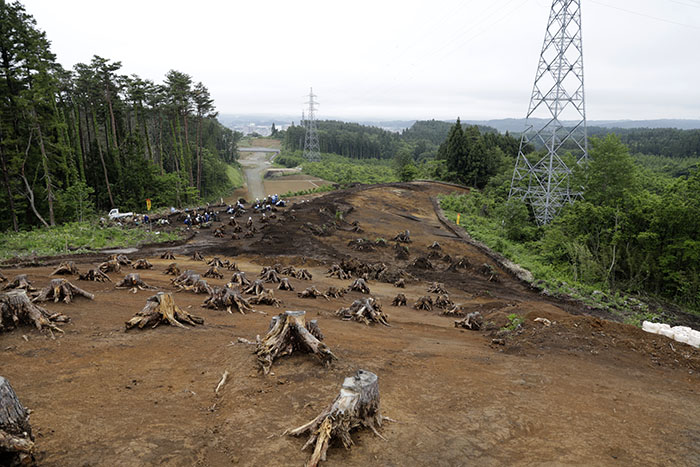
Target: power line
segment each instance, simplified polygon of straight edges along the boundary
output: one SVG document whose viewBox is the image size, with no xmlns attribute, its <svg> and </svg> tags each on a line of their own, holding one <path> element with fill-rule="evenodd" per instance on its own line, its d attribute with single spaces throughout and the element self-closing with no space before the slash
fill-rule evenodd
<svg viewBox="0 0 700 467">
<path fill-rule="evenodd" d="M 700 26 L 691 25 L 674 21 L 635 11 L 624 8 L 611 5 L 595 0 L 589 0 L 593 3 L 613 9 L 625 12 L 631 14 L 667 23 L 685 27 L 693 29 L 700 30 Z"/>
</svg>

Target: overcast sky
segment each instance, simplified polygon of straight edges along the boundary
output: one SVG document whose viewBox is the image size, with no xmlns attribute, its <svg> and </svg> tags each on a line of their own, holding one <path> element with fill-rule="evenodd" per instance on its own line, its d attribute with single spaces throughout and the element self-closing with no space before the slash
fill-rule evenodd
<svg viewBox="0 0 700 467">
<path fill-rule="evenodd" d="M 52 50 L 65 67 L 90 60 L 94 54 L 123 62 L 122 72 L 161 82 L 168 69 L 181 70 L 209 87 L 220 113 L 300 115 L 310 85 L 319 96 L 319 118 L 406 119 L 477 119 L 525 117 L 551 3 L 546 0 L 406 0 L 304 1 L 251 0 L 247 1 L 180 0 L 24 0 L 25 5 L 52 42 Z M 700 0 L 582 0 L 586 103 L 588 119 L 700 118 Z"/>
</svg>

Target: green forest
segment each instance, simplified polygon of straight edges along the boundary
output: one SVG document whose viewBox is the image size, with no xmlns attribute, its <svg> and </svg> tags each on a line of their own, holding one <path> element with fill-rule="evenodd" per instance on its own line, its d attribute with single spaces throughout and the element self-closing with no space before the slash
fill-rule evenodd
<svg viewBox="0 0 700 467">
<path fill-rule="evenodd" d="M 226 128 L 217 121 L 214 103 L 206 86 L 182 71 L 170 70 L 160 84 L 134 75 L 120 74 L 122 62 L 97 56 L 68 70 L 60 65 L 51 51 L 49 39 L 19 2 L 4 3 L 0 11 L 0 67 L 3 75 L 0 81 L 0 164 L 3 188 L 0 192 L 0 230 L 47 226 L 68 221 L 80 220 L 94 212 L 116 207 L 125 210 L 144 210 L 146 197 L 152 199 L 154 207 L 181 206 L 226 193 L 232 189 L 230 166 L 237 161 L 237 142 L 241 135 Z"/>
</svg>

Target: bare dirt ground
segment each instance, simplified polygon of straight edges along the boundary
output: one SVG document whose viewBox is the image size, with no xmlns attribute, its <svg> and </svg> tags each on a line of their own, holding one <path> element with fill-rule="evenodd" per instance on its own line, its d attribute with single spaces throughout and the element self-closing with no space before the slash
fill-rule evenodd
<svg viewBox="0 0 700 467">
<path fill-rule="evenodd" d="M 47 309 L 65 312 L 73 320 L 56 340 L 28 327 L 0 335 L 0 374 L 10 380 L 23 404 L 31 408 L 40 465 L 303 465 L 310 453 L 299 451 L 305 441 L 281 434 L 312 419 L 335 398 L 343 379 L 361 368 L 378 374 L 383 414 L 398 421 L 384 424 L 381 439 L 370 432 L 358 431 L 353 448 L 331 447 L 325 466 L 481 465 L 700 465 L 700 353 L 695 349 L 634 327 L 587 315 L 585 307 L 544 297 L 510 276 L 478 250 L 466 244 L 437 219 L 431 198 L 456 189 L 429 183 L 387 185 L 334 192 L 291 207 L 249 240 L 214 239 L 211 231 L 202 231 L 186 245 L 173 248 L 180 267 L 205 272 L 207 265 L 186 259 L 195 250 L 236 261 L 252 280 L 264 265 L 279 263 L 309 268 L 313 281 L 292 280 L 295 292 L 274 291 L 284 302 L 283 308 L 255 307 L 269 314 L 233 314 L 200 308 L 205 296 L 184 292 L 175 294 L 176 304 L 205 319 L 205 325 L 186 330 L 168 326 L 124 332 L 123 323 L 141 309 L 151 292 L 115 290 L 113 283 L 77 283 L 97 296 L 94 301 L 78 299 L 70 305 L 48 303 Z M 295 293 L 312 284 L 324 292 L 329 286 L 346 287 L 351 281 L 326 278 L 327 266 L 349 256 L 368 263 L 382 261 L 394 270 L 405 270 L 414 276 L 403 290 L 379 281 L 369 281 L 370 293 L 381 301 L 392 327 L 366 325 L 337 319 L 333 312 L 363 295 L 353 291 L 341 299 L 299 299 Z M 308 355 L 294 355 L 274 362 L 270 376 L 259 374 L 251 346 L 237 342 L 238 337 L 252 339 L 266 332 L 271 316 L 284 310 L 303 310 L 318 322 L 338 360 L 326 368 Z M 454 328 L 454 319 L 410 307 L 432 281 L 443 282 L 453 301 L 483 313 L 491 331 L 467 331 Z M 403 229 L 411 230 L 410 259 L 396 260 L 391 246 L 366 252 L 354 251 L 347 242 L 359 238 L 389 240 Z M 436 239 L 450 256 L 467 258 L 472 268 L 447 272 L 448 262 L 434 260 L 435 270 L 422 270 L 408 265 Z M 142 279 L 162 290 L 174 290 L 162 272 L 170 261 L 158 259 L 161 250 L 144 249 L 130 258 L 147 257 L 156 268 L 141 272 Z M 26 272 L 37 287 L 46 285 L 52 266 L 2 270 L 7 277 Z M 495 335 L 512 312 L 526 318 L 521 330 L 504 336 Z M 409 307 L 391 307 L 391 299 L 400 291 L 408 296 Z M 103 259 L 80 256 L 78 265 L 82 271 Z M 217 397 L 214 390 L 225 369 L 232 375 Z M 487 262 L 498 274 L 495 282 L 480 269 Z M 308 233 L 326 224 L 324 237 Z M 539 316 L 552 320 L 550 327 L 533 320 Z M 209 279 L 210 284 L 223 285 L 230 275 L 221 280 Z M 355 220 L 364 232 L 349 231 Z M 114 282 L 129 271 L 110 275 Z M 503 345 L 492 343 L 494 337 L 504 338 Z"/>
<path fill-rule="evenodd" d="M 305 174 L 295 174 L 293 175 L 287 175 L 279 177 L 265 178 L 263 182 L 264 183 L 265 191 L 269 194 L 284 194 L 290 192 L 296 192 L 320 187 L 332 183 L 325 180 Z"/>
</svg>

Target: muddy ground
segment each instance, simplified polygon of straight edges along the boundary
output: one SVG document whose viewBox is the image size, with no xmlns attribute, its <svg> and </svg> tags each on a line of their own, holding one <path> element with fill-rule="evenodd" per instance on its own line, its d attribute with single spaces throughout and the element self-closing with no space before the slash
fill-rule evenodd
<svg viewBox="0 0 700 467">
<path fill-rule="evenodd" d="M 213 238 L 212 231 L 201 231 L 186 245 L 173 248 L 178 265 L 204 273 L 207 264 L 187 259 L 194 250 L 235 261 L 253 279 L 264 265 L 279 263 L 309 268 L 312 281 L 293 280 L 295 292 L 274 291 L 285 302 L 281 309 L 257 305 L 266 314 L 232 314 L 200 308 L 205 296 L 184 292 L 174 294 L 178 305 L 206 319 L 204 326 L 185 330 L 168 326 L 124 332 L 123 323 L 141 309 L 150 292 L 117 290 L 109 283 L 75 282 L 96 295 L 95 300 L 78 299 L 70 305 L 49 303 L 45 307 L 68 314 L 72 321 L 55 340 L 27 326 L 0 336 L 0 374 L 10 380 L 24 405 L 29 406 L 41 465 L 303 465 L 310 453 L 299 451 L 306 440 L 281 435 L 286 430 L 311 420 L 333 400 L 343 379 L 362 367 L 379 375 L 382 412 L 397 421 L 384 424 L 381 439 L 370 432 L 357 432 L 351 451 L 335 446 L 328 451 L 327 466 L 406 465 L 700 465 L 700 356 L 698 350 L 630 326 L 589 315 L 584 307 L 544 297 L 507 274 L 479 250 L 463 242 L 437 219 L 431 198 L 456 188 L 422 182 L 334 192 L 290 208 L 250 239 Z M 376 280 L 368 281 L 372 295 L 380 299 L 392 327 L 372 326 L 337 319 L 333 312 L 363 295 L 353 291 L 341 299 L 299 299 L 295 293 L 312 284 L 321 290 L 349 285 L 350 281 L 326 278 L 328 265 L 350 257 L 367 263 L 381 261 L 396 271 L 406 271 L 414 277 L 403 290 Z M 251 347 L 236 341 L 265 333 L 272 315 L 286 309 L 300 309 L 318 320 L 327 344 L 340 359 L 327 368 L 308 355 L 294 355 L 274 362 L 270 376 L 259 373 Z M 490 331 L 457 330 L 453 318 L 410 308 L 432 281 L 443 282 L 453 301 L 483 313 Z M 409 260 L 395 260 L 392 246 L 357 252 L 347 242 L 360 238 L 389 240 L 403 229 L 410 229 Z M 433 271 L 409 266 L 436 239 L 449 256 L 466 258 L 471 265 L 467 270 L 445 271 L 449 263 L 435 259 Z M 156 267 L 140 274 L 147 283 L 172 291 L 159 249 L 145 249 L 130 258 L 147 257 Z M 35 285 L 47 284 L 52 267 L 2 269 L 7 276 L 26 272 Z M 526 318 L 521 330 L 503 336 L 498 332 L 513 312 Z M 391 307 L 391 299 L 400 291 L 408 296 L 409 307 Z M 224 370 L 231 372 L 230 380 L 218 396 L 213 392 Z M 76 260 L 82 271 L 104 258 L 82 256 Z M 481 267 L 486 262 L 496 273 L 495 280 Z M 208 280 L 222 286 L 231 275 L 227 272 L 224 280 Z M 533 320 L 548 317 L 550 327 Z M 114 282 L 129 271 L 110 275 Z M 363 232 L 350 231 L 355 220 Z"/>
</svg>

